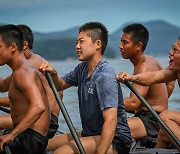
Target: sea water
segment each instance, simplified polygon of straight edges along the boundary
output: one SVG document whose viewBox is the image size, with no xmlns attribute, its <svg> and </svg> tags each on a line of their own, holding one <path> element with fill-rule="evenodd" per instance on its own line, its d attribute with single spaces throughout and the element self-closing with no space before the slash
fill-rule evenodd
<svg viewBox="0 0 180 154">
<path fill-rule="evenodd" d="M 64 93 L 63 102 L 65 106 L 73 124 L 76 129 L 81 129 L 81 123 L 79 113 L 78 102 L 77 91 L 77 87 L 72 87 L 64 91 Z M 128 60 L 125 60 L 121 58 L 118 58 L 114 59 L 107 59 L 107 60 L 114 69 L 117 74 L 120 72 L 125 71 L 131 74 L 133 73 L 133 67 L 132 63 Z M 74 60 L 67 60 L 65 61 L 49 61 L 52 65 L 57 71 L 60 76 L 61 76 L 70 71 L 74 69 L 76 65 L 81 62 Z M 170 98 L 169 99 L 169 109 L 180 111 L 180 99 L 179 95 L 180 93 L 180 89 L 176 81 L 176 85 L 174 90 Z M 67 132 L 70 130 L 69 129 L 66 123 L 62 114 L 63 113 L 60 113 L 59 118 L 59 130 L 63 132 Z M 10 68 L 9 67 L 5 65 L 0 67 L 0 77 L 4 78 L 12 72 Z M 168 57 L 156 57 L 159 61 L 164 67 L 168 66 L 168 61 L 169 61 Z M 124 97 L 128 97 L 130 92 L 130 90 L 123 84 L 121 84 L 122 89 Z M 5 96 L 7 96 L 7 93 L 0 93 L 0 97 Z M 5 114 L 2 112 L 0 112 L 0 114 Z"/>
</svg>

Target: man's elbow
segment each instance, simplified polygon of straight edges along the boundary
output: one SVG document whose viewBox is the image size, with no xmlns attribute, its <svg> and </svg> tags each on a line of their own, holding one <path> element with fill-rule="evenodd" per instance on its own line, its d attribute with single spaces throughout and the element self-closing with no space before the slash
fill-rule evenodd
<svg viewBox="0 0 180 154">
<path fill-rule="evenodd" d="M 0 92 L 7 92 L 9 89 L 9 87 L 5 86 L 0 86 Z"/>
<path fill-rule="evenodd" d="M 44 105 L 37 105 L 36 111 L 38 112 L 36 113 L 42 114 L 45 110 L 46 109 Z"/>
<path fill-rule="evenodd" d="M 138 103 L 132 102 L 131 103 L 125 104 L 126 111 L 134 111 L 138 109 L 139 105 L 136 104 Z"/>
<path fill-rule="evenodd" d="M 108 125 L 112 127 L 116 128 L 117 122 L 117 117 L 118 116 L 114 117 L 108 120 Z"/>
</svg>

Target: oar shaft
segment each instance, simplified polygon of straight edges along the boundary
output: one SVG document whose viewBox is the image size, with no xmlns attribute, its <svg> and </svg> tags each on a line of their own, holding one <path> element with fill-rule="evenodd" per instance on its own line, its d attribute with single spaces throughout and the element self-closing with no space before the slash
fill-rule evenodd
<svg viewBox="0 0 180 154">
<path fill-rule="evenodd" d="M 48 72 L 45 73 L 46 79 L 47 79 L 49 84 L 52 89 L 58 103 L 62 113 L 67 124 L 76 143 L 77 146 L 81 154 L 85 154 L 85 152 L 83 147 L 80 141 L 80 139 L 79 139 L 76 131 L 68 114 L 68 113 L 61 99 L 60 98 L 56 88 L 54 84 L 50 73 Z"/>
<path fill-rule="evenodd" d="M 0 110 L 7 113 L 10 113 L 10 109 L 6 108 L 7 107 L 0 106 Z"/>
<path fill-rule="evenodd" d="M 125 81 L 124 84 L 136 95 L 139 99 L 147 108 L 154 116 L 158 121 L 162 127 L 171 138 L 177 146 L 178 147 L 180 147 L 180 142 L 179 140 L 169 128 L 166 124 L 160 117 L 153 109 L 149 104 L 139 93 L 132 85 L 129 81 Z"/>
</svg>

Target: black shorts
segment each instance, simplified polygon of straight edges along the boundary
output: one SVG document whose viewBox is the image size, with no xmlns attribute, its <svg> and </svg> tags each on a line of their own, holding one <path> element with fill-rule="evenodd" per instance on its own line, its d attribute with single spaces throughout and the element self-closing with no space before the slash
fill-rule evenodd
<svg viewBox="0 0 180 154">
<path fill-rule="evenodd" d="M 81 136 L 84 137 L 93 136 L 100 135 L 102 134 L 98 133 L 92 135 L 88 135 L 83 132 L 85 131 L 81 131 Z"/>
<path fill-rule="evenodd" d="M 142 121 L 144 125 L 147 132 L 148 136 L 155 137 L 157 137 L 159 132 L 159 129 L 158 122 L 151 112 L 149 111 L 140 110 L 139 112 L 135 114 L 135 117 L 139 117 Z M 157 114 L 159 114 L 158 112 Z"/>
<path fill-rule="evenodd" d="M 47 146 L 48 142 L 48 138 L 35 131 L 34 130 L 29 128 L 22 133 L 15 137 L 14 140 L 8 143 L 7 144 L 10 149 L 12 154 L 42 154 L 45 150 Z M 11 129 L 7 130 L 6 130 L 4 134 L 7 134 L 11 132 L 13 130 Z"/>
<path fill-rule="evenodd" d="M 130 138 L 126 138 L 121 135 L 116 133 L 114 137 L 112 142 L 113 148 L 117 150 L 118 154 L 129 154 L 130 148 L 131 148 L 132 140 Z"/>
<path fill-rule="evenodd" d="M 129 154 L 130 149 L 131 147 L 132 141 L 129 137 L 129 139 L 124 139 L 126 138 L 121 135 L 116 133 L 115 134 L 115 135 L 112 142 L 113 148 L 117 150 L 118 154 Z M 88 135 L 86 135 L 82 130 L 81 135 L 83 137 L 88 137 Z M 102 134 L 98 134 L 96 135 L 100 135 Z"/>
<path fill-rule="evenodd" d="M 56 133 L 58 130 L 59 125 L 58 124 L 58 119 L 55 115 L 51 113 L 51 119 L 49 129 L 47 135 L 48 139 L 49 139 L 53 138 Z"/>
</svg>

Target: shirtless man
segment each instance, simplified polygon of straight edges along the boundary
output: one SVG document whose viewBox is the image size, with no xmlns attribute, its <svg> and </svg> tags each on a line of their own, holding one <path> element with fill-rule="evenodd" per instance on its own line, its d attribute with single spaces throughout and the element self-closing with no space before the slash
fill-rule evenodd
<svg viewBox="0 0 180 154">
<path fill-rule="evenodd" d="M 152 85 L 158 83 L 168 82 L 173 81 L 177 79 L 178 81 L 179 87 L 180 85 L 180 36 L 179 38 L 174 44 L 172 47 L 169 58 L 170 58 L 169 65 L 167 68 L 159 71 L 148 72 L 136 75 L 130 75 L 124 72 L 119 75 L 118 78 L 122 82 L 126 80 L 128 80 L 141 85 L 147 86 Z M 178 111 L 164 110 L 160 115 L 162 119 L 163 120 L 164 120 L 167 125 L 172 131 L 176 136 L 179 140 L 180 138 L 180 121 L 179 116 L 180 118 L 180 112 Z M 168 146 L 171 141 L 180 152 L 180 147 L 177 147 L 171 139 L 160 129 L 160 132 L 157 140 L 157 144 L 156 147 L 159 148 L 164 148 L 168 147 Z"/>
<path fill-rule="evenodd" d="M 32 51 L 34 39 L 33 39 L 34 37 L 31 29 L 26 25 L 17 25 L 18 28 L 22 31 L 24 40 L 24 47 L 23 52 L 25 56 L 25 58 L 29 60 L 38 71 L 39 69 L 39 68 L 45 60 L 45 59 L 38 55 L 33 53 Z M 58 124 L 58 120 L 60 109 L 58 102 L 57 102 L 52 90 L 49 85 L 48 82 L 44 76 L 42 74 L 42 77 L 41 77 L 43 85 L 47 94 L 48 99 L 49 101 L 51 113 L 51 117 L 50 126 L 48 133 L 48 137 L 51 138 L 53 137 L 58 130 L 59 125 Z M 63 95 L 63 91 L 60 91 L 58 92 L 61 99 L 62 99 Z"/>
<path fill-rule="evenodd" d="M 130 60 L 134 66 L 134 74 L 139 74 L 145 72 L 153 71 L 157 71 L 163 69 L 163 68 L 159 63 L 157 60 L 150 56 L 146 55 L 145 54 L 144 52 L 146 48 L 148 42 L 149 34 L 148 30 L 142 25 L 140 24 L 132 24 L 127 26 L 123 29 L 123 33 L 121 38 L 121 42 L 119 47 L 121 52 L 122 57 L 125 59 L 130 59 Z M 159 129 L 157 120 L 153 117 L 153 116 L 135 95 L 131 92 L 129 97 L 124 99 L 124 101 L 125 107 L 127 111 L 135 111 L 135 116 L 131 118 L 128 118 L 128 123 L 130 127 L 131 131 L 131 137 L 135 139 L 139 139 L 147 136 L 156 137 L 158 136 Z M 160 83 L 162 84 L 156 84 L 149 86 L 143 86 L 135 84 L 133 84 L 133 85 L 141 95 L 152 107 L 158 114 L 167 109 L 168 105 L 168 93 L 167 88 L 165 83 Z M 171 93 L 173 88 L 170 90 L 169 88 L 169 96 Z M 118 79 L 122 78 L 120 74 L 117 78 Z"/>
<path fill-rule="evenodd" d="M 24 44 L 23 51 L 24 54 L 26 59 L 27 59 L 38 69 L 44 61 L 46 61 L 45 59 L 38 55 L 33 53 L 32 50 L 33 46 L 34 38 L 32 31 L 27 25 L 17 25 L 18 28 L 22 31 L 23 35 Z M 41 77 L 43 85 L 47 94 L 48 99 L 50 104 L 51 114 L 51 120 L 49 129 L 48 134 L 48 138 L 52 138 L 58 130 L 59 125 L 58 124 L 58 118 L 60 110 L 60 109 L 57 102 L 52 90 L 51 89 L 45 77 L 42 75 Z M 5 114 L 5 115 L 0 116 L 0 128 L 11 128 L 12 126 L 12 124 L 10 116 Z M 9 98 L 4 98 L 0 98 L 0 105 L 8 107 L 8 104 L 7 99 Z M 60 91 L 59 94 L 62 100 L 63 95 L 62 91 Z M 5 99 L 6 99 L 6 103 L 5 100 Z"/>
<path fill-rule="evenodd" d="M 38 72 L 25 58 L 23 52 L 23 37 L 22 33 L 17 26 L 13 25 L 4 25 L 0 27 L 0 66 L 7 64 L 11 68 L 13 72 L 12 77 L 9 88 L 9 96 L 11 104 L 11 116 L 14 127 L 10 130 L 7 130 L 4 135 L 0 137 L 0 150 L 3 150 L 3 146 L 6 142 L 13 153 L 30 153 L 37 154 L 42 153 L 45 149 L 47 145 L 48 139 L 46 136 L 48 131 L 50 119 L 50 114 L 47 97 Z M 3 88 L 0 84 L 0 89 Z"/>
</svg>

